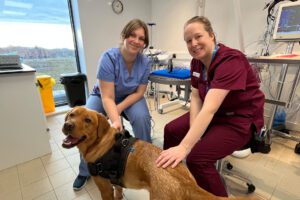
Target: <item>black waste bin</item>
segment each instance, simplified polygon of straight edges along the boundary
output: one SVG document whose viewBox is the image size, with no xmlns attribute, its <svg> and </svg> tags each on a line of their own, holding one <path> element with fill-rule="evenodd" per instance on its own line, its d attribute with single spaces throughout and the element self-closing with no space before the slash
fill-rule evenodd
<svg viewBox="0 0 300 200">
<path fill-rule="evenodd" d="M 60 81 L 64 86 L 66 95 L 68 102 L 69 106 L 72 107 L 76 106 L 85 105 L 86 103 L 85 83 L 87 79 L 85 74 L 79 73 L 73 73 L 71 74 L 61 74 Z"/>
</svg>

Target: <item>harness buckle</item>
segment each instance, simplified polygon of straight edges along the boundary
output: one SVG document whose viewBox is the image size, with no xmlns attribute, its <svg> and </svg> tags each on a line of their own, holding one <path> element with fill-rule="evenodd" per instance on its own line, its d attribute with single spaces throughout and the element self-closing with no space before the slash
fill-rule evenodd
<svg viewBox="0 0 300 200">
<path fill-rule="evenodd" d="M 109 174 L 110 178 L 116 179 L 118 174 L 118 172 L 114 170 L 110 171 Z"/>
<path fill-rule="evenodd" d="M 122 140 L 121 143 L 123 146 L 124 147 L 125 147 L 129 144 L 129 140 L 126 138 Z"/>
<path fill-rule="evenodd" d="M 99 176 L 101 172 L 102 173 L 103 172 L 102 163 L 97 163 L 96 165 L 97 173 Z"/>
</svg>

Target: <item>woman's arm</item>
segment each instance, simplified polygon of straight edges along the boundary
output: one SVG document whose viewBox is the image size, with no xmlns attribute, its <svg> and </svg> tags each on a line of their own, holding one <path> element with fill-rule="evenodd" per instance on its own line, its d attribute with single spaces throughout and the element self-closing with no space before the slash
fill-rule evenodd
<svg viewBox="0 0 300 200">
<path fill-rule="evenodd" d="M 121 102 L 117 105 L 117 109 L 119 114 L 128 107 L 132 105 L 143 97 L 147 87 L 147 85 L 144 85 L 142 84 L 138 86 L 137 90 L 133 93 L 129 95 Z"/>
<path fill-rule="evenodd" d="M 115 102 L 115 97 L 114 82 L 110 82 L 99 80 L 99 85 L 101 93 L 102 103 L 103 101 L 103 106 L 108 116 L 111 121 L 113 126 L 117 129 L 122 130 L 122 127 L 121 122 L 119 116 L 120 113 L 118 111 L 117 106 Z"/>
<path fill-rule="evenodd" d="M 197 142 L 198 142 L 210 123 L 214 115 L 219 108 L 226 96 L 229 92 L 229 90 L 219 89 L 210 89 L 207 94 L 204 102 L 202 108 L 193 121 L 198 123 L 192 123 L 192 124 L 187 134 L 178 146 L 170 148 L 162 152 L 159 157 L 156 161 L 158 167 L 162 166 L 164 168 L 172 164 L 173 169 L 177 164 L 183 160 Z"/>
<path fill-rule="evenodd" d="M 217 111 L 221 105 L 223 101 L 229 92 L 229 90 L 219 89 L 210 89 L 207 94 L 202 108 L 200 112 L 197 115 L 195 121 L 197 121 L 197 123 L 193 123 L 190 128 L 187 134 L 181 142 L 180 145 L 184 146 L 189 152 L 202 136 L 210 123 L 214 115 Z"/>
<path fill-rule="evenodd" d="M 101 96 L 104 108 L 110 120 L 112 121 L 112 125 L 116 128 L 121 130 L 122 128 L 121 122 L 119 116 L 123 110 L 130 106 L 142 98 L 146 90 L 147 86 L 148 85 L 139 85 L 136 91 L 136 92 L 133 93 L 129 95 L 121 102 L 117 105 L 116 106 L 115 99 L 115 95 L 114 84 L 113 82 L 101 81 L 100 79 L 100 86 Z"/>
<path fill-rule="evenodd" d="M 199 94 L 198 89 L 197 89 L 193 87 L 192 88 L 191 97 L 190 114 L 190 126 L 191 126 L 197 115 L 200 111 L 202 107 L 202 100 L 200 98 Z"/>
</svg>

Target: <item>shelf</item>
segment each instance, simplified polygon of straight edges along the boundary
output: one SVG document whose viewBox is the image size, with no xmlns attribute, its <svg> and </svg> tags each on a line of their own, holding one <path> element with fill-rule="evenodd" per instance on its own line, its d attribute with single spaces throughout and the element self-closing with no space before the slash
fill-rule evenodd
<svg viewBox="0 0 300 200">
<path fill-rule="evenodd" d="M 251 64 L 251 62 L 256 63 L 261 63 L 284 64 L 299 64 L 300 66 L 300 56 L 290 58 L 286 58 L 270 56 L 265 56 L 261 57 L 247 57 L 248 60 Z"/>
</svg>

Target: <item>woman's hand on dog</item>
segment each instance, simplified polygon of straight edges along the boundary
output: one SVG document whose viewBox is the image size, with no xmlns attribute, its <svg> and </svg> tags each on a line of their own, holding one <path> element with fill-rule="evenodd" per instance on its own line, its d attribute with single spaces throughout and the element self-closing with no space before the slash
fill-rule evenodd
<svg viewBox="0 0 300 200">
<path fill-rule="evenodd" d="M 187 149 L 182 145 L 177 145 L 179 146 L 172 147 L 168 149 L 161 152 L 159 157 L 157 158 L 156 163 L 157 167 L 167 168 L 170 164 L 172 168 L 175 168 L 186 156 L 189 153 Z"/>
<path fill-rule="evenodd" d="M 122 131 L 123 129 L 123 127 L 120 121 L 114 121 L 111 126 L 118 130 L 118 131 Z"/>
</svg>

